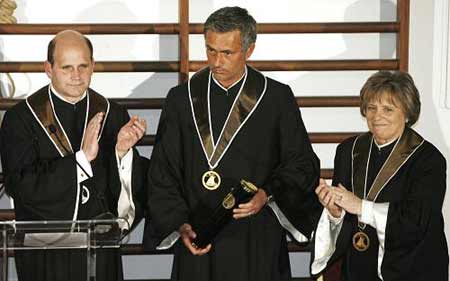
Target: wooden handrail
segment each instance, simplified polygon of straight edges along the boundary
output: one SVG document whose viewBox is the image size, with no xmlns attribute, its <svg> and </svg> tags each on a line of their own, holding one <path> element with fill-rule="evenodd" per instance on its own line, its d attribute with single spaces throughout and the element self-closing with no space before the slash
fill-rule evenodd
<svg viewBox="0 0 450 281">
<path fill-rule="evenodd" d="M 297 105 L 300 107 L 358 107 L 360 100 L 358 96 L 320 96 L 318 97 L 296 97 Z M 165 98 L 114 98 L 109 100 L 111 100 L 129 109 L 147 109 L 149 110 L 162 109 L 163 103 L 164 105 Z M 0 110 L 7 110 L 22 100 L 20 99 L 0 98 Z"/>
<path fill-rule="evenodd" d="M 312 33 L 394 33 L 399 31 L 399 22 L 325 22 L 319 23 L 261 23 L 257 25 L 258 34 L 280 34 L 305 33 L 303 34 Z M 193 23 L 190 27 L 190 34 L 203 34 L 203 24 Z"/>
<path fill-rule="evenodd" d="M 397 38 L 397 57 L 400 61 L 399 70 L 404 71 L 408 71 L 409 59 L 409 30 L 410 0 L 398 0 L 397 5 L 397 20 L 400 24 L 398 33 Z"/>
<path fill-rule="evenodd" d="M 178 6 L 179 12 L 179 57 L 180 61 L 179 72 L 179 83 L 181 84 L 189 79 L 189 1 L 183 0 L 179 0 Z"/>
<path fill-rule="evenodd" d="M 19 35 L 46 35 L 55 34 L 63 30 L 70 29 L 76 30 L 84 34 L 96 34 L 100 35 L 119 34 L 125 35 L 130 34 L 179 34 L 180 30 L 180 25 L 176 23 L 122 23 L 124 24 L 110 23 L 101 24 L 95 23 L 85 23 L 83 24 L 4 24 L 0 25 L 0 34 L 6 35 L 10 34 Z M 324 22 L 320 23 L 262 23 L 258 24 L 258 34 L 278 34 L 301 33 L 394 33 L 399 31 L 400 27 L 399 22 Z M 189 23 L 189 34 L 203 34 L 203 24 L 199 23 Z"/>
<path fill-rule="evenodd" d="M 348 138 L 362 133 L 360 132 L 333 132 L 325 133 L 319 132 L 321 133 L 310 133 L 308 134 L 310 139 L 312 143 L 339 143 Z M 138 142 L 137 146 L 150 146 L 154 145 L 155 141 L 155 135 L 146 135 Z"/>
<path fill-rule="evenodd" d="M 399 67 L 399 61 L 395 59 L 388 59 L 384 60 L 380 59 L 378 60 L 271 60 L 249 61 L 250 65 L 262 71 L 325 71 L 348 70 L 397 70 Z M 101 61 L 95 63 L 95 72 L 179 72 L 180 63 L 177 61 Z M 19 62 L 10 61 L 6 62 L 0 62 L 0 73 L 15 72 L 44 72 L 44 67 L 43 62 Z M 189 65 L 189 71 L 197 71 L 206 66 L 206 61 L 191 61 Z"/>
<path fill-rule="evenodd" d="M 314 143 L 340 143 L 346 139 L 356 135 L 362 134 L 364 132 L 336 132 L 324 133 L 320 132 L 322 133 L 310 133 L 308 134 L 311 142 Z"/>
<path fill-rule="evenodd" d="M 5 221 L 14 220 L 15 218 L 14 210 L 10 209 L 0 209 L 0 221 Z"/>
<path fill-rule="evenodd" d="M 179 72 L 179 61 L 104 61 L 102 62 L 95 62 L 95 72 Z M 17 62 L 9 61 L 7 62 L 0 62 L 0 73 L 12 72 L 31 73 L 44 72 L 44 62 Z"/>
<path fill-rule="evenodd" d="M 398 60 L 394 59 L 378 60 L 271 60 L 249 61 L 248 64 L 261 71 L 326 71 L 349 70 L 396 70 L 399 66 Z M 206 61 L 190 61 L 190 71 L 197 71 L 206 66 Z"/>
<path fill-rule="evenodd" d="M 296 97 L 297 105 L 302 108 L 305 107 L 359 107 L 360 103 L 360 96 L 320 96 L 318 97 Z M 0 105 L 1 107 L 1 102 Z"/>
</svg>

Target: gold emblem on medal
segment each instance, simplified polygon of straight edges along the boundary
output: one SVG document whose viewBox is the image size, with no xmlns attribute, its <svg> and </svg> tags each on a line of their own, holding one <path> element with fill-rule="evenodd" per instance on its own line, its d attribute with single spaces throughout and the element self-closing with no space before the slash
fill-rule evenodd
<svg viewBox="0 0 450 281">
<path fill-rule="evenodd" d="M 358 251 L 362 252 L 366 251 L 369 247 L 370 243 L 370 240 L 367 234 L 361 231 L 357 231 L 353 236 L 353 247 Z"/>
<path fill-rule="evenodd" d="M 230 209 L 234 207 L 235 203 L 235 198 L 231 193 L 227 195 L 224 199 L 222 203 L 222 206 L 226 209 Z"/>
<path fill-rule="evenodd" d="M 211 170 L 205 172 L 202 177 L 202 183 L 205 188 L 209 190 L 215 190 L 220 186 L 221 180 L 220 175 L 216 172 Z"/>
</svg>

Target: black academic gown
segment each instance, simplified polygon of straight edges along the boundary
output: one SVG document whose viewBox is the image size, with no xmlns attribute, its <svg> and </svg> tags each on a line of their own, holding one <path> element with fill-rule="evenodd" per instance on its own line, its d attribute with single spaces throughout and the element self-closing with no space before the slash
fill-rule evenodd
<svg viewBox="0 0 450 281">
<path fill-rule="evenodd" d="M 182 224 L 190 222 L 191 214 L 198 214 L 201 209 L 207 217 L 230 190 L 228 183 L 242 179 L 248 180 L 272 195 L 290 220 L 303 234 L 309 237 L 320 209 L 314 190 L 319 174 L 319 162 L 312 149 L 293 94 L 289 87 L 271 79 L 267 79 L 267 90 L 252 115 L 237 134 L 215 170 L 222 176 L 222 184 L 217 190 L 211 191 L 204 188 L 201 180 L 203 173 L 209 169 L 195 126 L 186 83 L 171 89 L 167 97 L 161 116 L 155 144 L 152 155 L 148 177 L 149 183 L 148 205 L 153 233 L 146 233 L 143 243 L 150 244 L 152 239 L 158 241 L 172 232 L 178 230 Z M 265 281 L 290 280 L 291 274 L 285 232 L 270 209 L 266 206 L 257 214 L 247 218 L 232 221 L 219 234 L 213 242 L 211 251 L 203 256 L 193 256 L 180 240 L 175 244 L 172 280 L 219 281 Z M 227 118 L 213 113 L 211 123 L 222 122 Z M 255 70 L 248 68 L 249 75 L 254 75 Z M 212 108 L 218 108 L 213 103 Z"/>
<path fill-rule="evenodd" d="M 418 148 L 388 182 L 376 199 L 377 203 L 389 202 L 385 236 L 385 252 L 381 267 L 381 271 L 384 281 L 405 281 L 448 280 L 448 251 L 444 231 L 442 208 L 446 187 L 446 161 L 442 155 L 430 142 L 425 142 Z M 356 215 L 346 214 L 337 242 L 336 250 L 327 265 L 331 265 L 342 257 L 341 280 L 360 281 L 379 280 L 377 274 L 378 242 L 376 230 L 367 224 L 364 231 L 370 236 L 370 248 L 365 252 L 359 252 L 353 249 L 352 237 L 358 229 Z M 342 183 L 346 188 L 351 190 L 351 171 L 353 138 L 346 140 L 337 147 L 334 168 L 333 186 Z M 373 181 L 376 172 L 369 169 L 378 169 L 370 162 L 368 175 L 369 181 Z"/>
<path fill-rule="evenodd" d="M 1 157 L 7 193 L 14 199 L 16 220 L 73 220 L 75 208 L 78 208 L 77 220 L 91 219 L 107 210 L 117 216 L 117 204 L 121 189 L 114 149 L 118 131 L 130 119 L 125 109 L 112 102 L 101 136 L 98 156 L 91 164 L 94 176 L 86 184 L 90 190 L 90 199 L 83 205 L 80 191 L 78 206 L 76 206 L 77 192 L 77 172 L 74 153 L 61 157 L 59 153 L 33 115 L 24 100 L 5 113 L 1 129 Z M 82 250 L 73 251 L 50 250 L 39 252 L 16 252 L 16 262 L 19 280 L 85 280 L 86 272 L 86 258 Z M 66 132 L 75 151 L 79 150 L 83 131 L 86 99 L 72 106 L 52 95 L 55 106 L 55 111 Z M 122 280 L 122 267 L 118 250 L 99 251 L 97 258 L 97 280 Z M 145 196 L 143 186 L 144 174 L 141 170 L 141 159 L 135 150 L 133 157 L 132 183 L 133 199 L 136 209 L 135 223 L 142 217 L 142 203 L 140 199 Z M 48 93 L 48 85 L 37 92 Z M 83 120 L 76 119 L 81 115 Z M 69 107 L 73 107 L 72 115 Z"/>
</svg>

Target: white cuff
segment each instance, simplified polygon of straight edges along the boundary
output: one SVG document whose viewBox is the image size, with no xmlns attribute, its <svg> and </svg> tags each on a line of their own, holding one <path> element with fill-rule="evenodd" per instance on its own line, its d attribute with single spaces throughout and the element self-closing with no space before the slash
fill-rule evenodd
<svg viewBox="0 0 450 281">
<path fill-rule="evenodd" d="M 296 241 L 300 243 L 307 242 L 310 240 L 305 236 L 297 229 L 294 227 L 281 210 L 277 204 L 275 200 L 269 200 L 267 204 L 272 210 L 274 213 L 281 226 L 289 232 Z"/>
<path fill-rule="evenodd" d="M 326 266 L 329 260 L 333 254 L 336 248 L 336 242 L 342 227 L 343 223 L 343 219 L 340 220 L 339 224 L 335 225 L 330 221 L 330 216 L 326 210 L 325 207 L 320 218 L 315 235 L 314 252 L 314 260 L 311 266 L 311 273 L 316 274 L 320 273 Z M 345 215 L 343 211 L 342 214 Z"/>
<path fill-rule="evenodd" d="M 362 212 L 359 218 L 360 222 L 367 224 L 371 226 L 379 231 L 385 231 L 388 211 L 389 207 L 389 203 L 375 203 L 371 201 L 366 200 L 362 200 Z"/>
<path fill-rule="evenodd" d="M 81 150 L 77 152 L 76 151 L 75 156 L 76 160 L 80 166 L 82 166 L 83 169 L 81 169 L 75 162 L 75 164 L 77 167 L 77 176 L 80 182 L 87 179 L 88 176 L 92 178 L 93 174 L 92 168 L 89 161 L 88 161 L 86 156 L 84 152 Z M 85 171 L 87 171 L 85 172 L 89 174 L 87 175 L 83 172 Z"/>
<path fill-rule="evenodd" d="M 342 209 L 341 214 L 339 218 L 334 217 L 328 210 L 329 209 L 324 208 L 326 211 L 328 215 L 329 220 L 332 227 L 341 224 L 346 213 L 345 210 Z"/>
<path fill-rule="evenodd" d="M 121 184 L 121 190 L 118 201 L 118 206 L 117 208 L 119 217 L 127 220 L 129 225 L 132 225 L 135 217 L 135 205 L 133 201 L 132 184 L 132 169 L 133 155 L 133 151 L 131 148 L 120 161 L 116 150 L 115 155 L 116 153 L 117 166 Z M 129 229 L 128 225 L 121 225 L 121 229 Z"/>
<path fill-rule="evenodd" d="M 383 279 L 381 272 L 381 265 L 383 260 L 385 248 L 385 236 L 387 219 L 389 207 L 389 203 L 375 203 L 371 201 L 366 200 L 362 200 L 362 212 L 359 218 L 361 222 L 369 225 L 376 229 L 377 235 L 379 241 L 378 258 L 378 275 L 382 281 Z"/>
<path fill-rule="evenodd" d="M 119 158 L 117 150 L 115 150 L 115 153 L 118 167 L 119 173 L 131 171 L 132 167 L 133 151 L 132 149 L 128 149 L 130 150 L 123 156 L 121 160 Z"/>
<path fill-rule="evenodd" d="M 374 225 L 373 216 L 373 206 L 374 202 L 366 200 L 363 199 L 362 202 L 361 215 L 358 216 L 359 221 L 365 224 L 368 224 L 372 226 Z"/>
</svg>

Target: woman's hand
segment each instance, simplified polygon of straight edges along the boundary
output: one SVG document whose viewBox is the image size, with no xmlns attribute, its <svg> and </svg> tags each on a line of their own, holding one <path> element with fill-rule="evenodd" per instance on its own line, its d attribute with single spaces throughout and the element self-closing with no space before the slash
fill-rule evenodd
<svg viewBox="0 0 450 281">
<path fill-rule="evenodd" d="M 335 203 L 346 211 L 346 212 L 357 215 L 361 215 L 362 211 L 362 199 L 361 199 L 355 195 L 350 191 L 348 191 L 345 187 L 340 184 L 339 183 L 338 187 L 334 188 L 334 192 L 336 196 L 336 198 Z"/>
<path fill-rule="evenodd" d="M 328 211 L 332 216 L 338 218 L 341 216 L 342 212 L 342 208 L 336 204 L 336 195 L 334 192 L 335 187 L 327 185 L 327 184 L 324 179 L 320 179 L 319 185 L 316 187 L 315 191 L 318 197 L 320 202 Z"/>
</svg>

